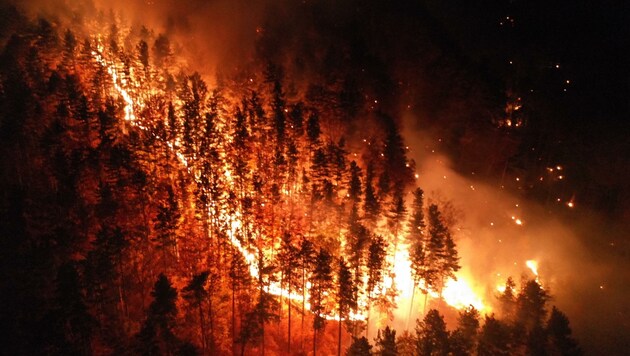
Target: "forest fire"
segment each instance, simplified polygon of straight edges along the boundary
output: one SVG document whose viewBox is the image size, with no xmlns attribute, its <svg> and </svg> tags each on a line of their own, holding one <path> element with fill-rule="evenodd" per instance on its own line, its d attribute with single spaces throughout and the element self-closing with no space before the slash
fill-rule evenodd
<svg viewBox="0 0 630 356">
<path fill-rule="evenodd" d="M 371 347 L 380 354 L 398 346 L 401 355 L 441 353 L 480 354 L 499 349 L 506 354 L 529 352 L 534 333 L 543 329 L 549 347 L 579 350 L 568 332 L 567 316 L 547 303 L 556 284 L 565 283 L 557 275 L 546 277 L 553 258 L 532 243 L 532 236 L 549 236 L 555 232 L 520 189 L 534 189 L 531 176 L 566 213 L 579 213 L 584 200 L 580 191 L 555 188 L 572 180 L 574 166 L 556 159 L 541 160 L 542 170 L 529 172 L 510 162 L 520 143 L 513 138 L 531 128 L 528 97 L 515 94 L 506 120 L 503 103 L 494 108 L 500 116 L 485 118 L 487 125 L 470 125 L 456 137 L 436 126 L 416 131 L 412 124 L 432 100 L 420 100 L 425 84 L 409 82 L 407 61 L 387 63 L 382 53 L 356 50 L 375 45 L 362 35 L 338 37 L 319 31 L 311 5 L 287 5 L 287 13 L 298 11 L 308 20 L 295 31 L 279 31 L 275 22 L 252 16 L 250 32 L 220 46 L 196 49 L 198 21 L 175 12 L 164 27 L 158 19 L 127 19 L 123 13 L 65 3 L 41 18 L 19 17 L 4 30 L 0 65 L 0 167 L 15 174 L 1 177 L 0 211 L 9 218 L 0 222 L 0 232 L 17 238 L 3 241 L 16 256 L 6 256 L 6 283 L 17 295 L 7 295 L 8 321 L 42 332 L 36 337 L 13 336 L 19 340 L 9 353 L 115 354 L 126 353 L 199 354 L 364 354 Z M 450 167 L 455 145 L 475 141 L 471 129 L 490 130 L 506 152 L 493 148 L 486 176 L 473 164 Z M 311 58 L 295 47 L 310 35 Z M 493 329 L 520 330 L 524 335 L 493 335 Z M 150 2 L 136 5 L 158 11 L 170 5 Z M 437 57 L 427 55 L 425 67 L 410 77 L 421 75 Z M 573 210 L 575 194 L 567 201 L 566 191 L 575 191 L 581 202 Z M 538 261 L 544 261 L 544 290 L 540 281 Z M 452 118 L 444 112 L 426 109 L 431 116 Z M 24 272 L 31 273 L 35 282 L 25 285 Z M 32 300 L 32 312 L 20 300 Z M 212 49 L 221 54 L 205 58 Z M 29 264 L 33 272 L 16 267 Z M 235 8 L 212 9 L 229 13 Z M 518 285 L 511 276 L 522 275 Z"/>
</svg>

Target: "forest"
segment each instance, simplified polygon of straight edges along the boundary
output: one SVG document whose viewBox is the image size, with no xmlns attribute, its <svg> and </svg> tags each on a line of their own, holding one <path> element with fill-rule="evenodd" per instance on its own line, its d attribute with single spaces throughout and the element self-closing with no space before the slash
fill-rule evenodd
<svg viewBox="0 0 630 356">
<path fill-rule="evenodd" d="M 182 44 L 150 28 L 129 26 L 111 11 L 67 21 L 56 18 L 32 18 L 12 8 L 10 33 L 5 26 L 0 57 L 0 310 L 3 354 L 20 355 L 317 355 L 581 355 L 565 314 L 551 304 L 552 294 L 536 279 L 507 280 L 489 309 L 449 304 L 442 292 L 461 267 L 458 253 L 457 218 L 448 205 L 425 194 L 401 131 L 401 119 L 379 108 L 376 91 L 355 77 L 334 71 L 296 84 L 285 64 L 262 49 L 247 67 L 223 73 L 212 81 L 191 69 L 178 51 Z M 394 322 L 401 281 L 410 281 L 418 319 Z M 410 266 L 406 276 L 396 265 L 403 259 Z"/>
</svg>

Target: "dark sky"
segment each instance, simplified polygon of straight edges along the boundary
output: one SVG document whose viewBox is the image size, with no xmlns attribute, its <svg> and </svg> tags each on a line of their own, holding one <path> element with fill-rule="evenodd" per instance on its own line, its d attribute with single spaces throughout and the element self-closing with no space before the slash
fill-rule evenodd
<svg viewBox="0 0 630 356">
<path fill-rule="evenodd" d="M 626 1 L 599 2 L 595 1 L 485 1 L 465 2 L 448 0 L 444 1 L 427 1 L 428 9 L 444 27 L 467 56 L 476 62 L 489 61 L 495 67 L 512 59 L 523 68 L 522 76 L 536 76 L 542 83 L 534 81 L 533 86 L 548 84 L 551 74 L 545 72 L 556 64 L 560 65 L 558 76 L 572 81 L 567 99 L 558 103 L 579 106 L 579 110 L 572 111 L 578 121 L 591 121 L 595 119 L 611 122 L 627 118 L 630 98 L 628 90 L 630 83 L 627 52 L 630 47 L 630 33 L 629 29 L 630 7 Z"/>
<path fill-rule="evenodd" d="M 630 198 L 626 182 L 630 177 L 630 146 L 627 138 L 630 132 L 630 5 L 623 1 L 480 1 L 468 2 L 451 0 L 433 1 L 424 1 L 428 12 L 442 32 L 444 41 L 457 50 L 462 62 L 484 75 L 487 82 L 514 88 L 523 99 L 524 108 L 530 113 L 530 131 L 554 141 L 557 158 L 574 167 L 574 178 L 581 180 L 575 183 L 587 197 L 587 202 L 592 208 L 621 220 L 630 217 L 630 207 L 626 201 Z"/>
</svg>

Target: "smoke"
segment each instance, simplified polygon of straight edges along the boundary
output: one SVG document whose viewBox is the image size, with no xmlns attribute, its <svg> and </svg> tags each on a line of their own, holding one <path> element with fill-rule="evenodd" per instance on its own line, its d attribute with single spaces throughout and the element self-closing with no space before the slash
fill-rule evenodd
<svg viewBox="0 0 630 356">
<path fill-rule="evenodd" d="M 166 34 L 179 55 L 185 59 L 190 68 L 201 73 L 206 79 L 213 80 L 217 70 L 235 70 L 252 59 L 254 53 L 256 40 L 271 11 L 279 8 L 280 2 L 268 1 L 224 0 L 218 1 L 190 0 L 114 0 L 110 1 L 96 0 L 75 1 L 65 0 L 41 0 L 25 1 L 10 0 L 4 2 L 23 11 L 33 18 L 40 17 L 60 21 L 61 26 L 72 26 L 87 20 L 113 17 L 135 30 L 144 27 L 153 31 L 155 35 Z"/>
<path fill-rule="evenodd" d="M 625 319 L 628 314 L 625 298 L 629 293 L 628 280 L 630 263 L 623 255 L 619 258 L 608 249 L 595 246 L 607 245 L 625 237 L 618 231 L 615 237 L 614 227 L 603 228 L 605 223 L 613 224 L 602 219 L 593 211 L 582 211 L 562 206 L 567 211 L 564 215 L 554 207 L 545 206 L 525 198 L 523 193 L 513 187 L 519 185 L 480 177 L 477 172 L 458 173 L 445 153 L 445 145 L 437 133 L 420 130 L 407 130 L 404 135 L 411 149 L 409 156 L 417 162 L 418 184 L 425 192 L 426 200 L 438 203 L 451 218 L 453 231 L 461 259 L 462 269 L 458 275 L 472 282 L 477 293 L 483 296 L 485 304 L 491 306 L 496 303 L 497 286 L 504 284 L 508 276 L 512 276 L 518 286 L 522 278 L 531 279 L 536 277 L 526 265 L 527 260 L 538 261 L 539 282 L 553 296 L 548 306 L 555 305 L 568 315 L 575 334 L 586 351 L 614 353 L 619 352 L 619 346 L 627 343 L 628 323 Z M 413 118 L 408 117 L 406 123 L 412 122 Z"/>
</svg>

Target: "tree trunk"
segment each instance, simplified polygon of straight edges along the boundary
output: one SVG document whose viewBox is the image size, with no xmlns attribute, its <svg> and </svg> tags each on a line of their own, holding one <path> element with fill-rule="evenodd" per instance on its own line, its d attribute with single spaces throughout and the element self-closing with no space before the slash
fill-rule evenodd
<svg viewBox="0 0 630 356">
<path fill-rule="evenodd" d="M 305 280 L 306 271 L 304 267 L 303 270 L 303 289 L 302 287 L 303 293 L 302 307 L 301 324 L 301 333 L 302 337 L 301 344 L 301 349 L 304 350 L 304 325 L 305 307 L 305 303 L 306 297 L 305 299 L 306 292 L 305 287 L 306 289 Z"/>
<path fill-rule="evenodd" d="M 209 296 L 208 301 L 208 314 L 210 333 L 210 338 L 207 342 L 207 346 L 209 349 L 209 354 L 212 355 L 214 354 L 215 339 L 214 330 L 214 313 L 212 300 L 211 296 Z"/>
<path fill-rule="evenodd" d="M 291 353 L 291 308 L 290 289 L 290 284 L 288 284 L 288 294 L 289 296 L 287 300 L 288 312 L 288 339 L 287 337 L 288 343 L 288 347 L 287 352 L 289 356 Z"/>
<path fill-rule="evenodd" d="M 200 324 L 201 342 L 202 354 L 205 354 L 206 350 L 206 340 L 205 323 L 202 305 L 200 301 L 198 308 L 199 316 L 200 320 Z"/>
<path fill-rule="evenodd" d="M 410 329 L 409 328 L 409 324 L 412 316 L 414 301 L 416 285 L 416 282 L 414 281 L 412 289 L 412 294 L 410 304 L 409 312 L 407 321 L 406 330 Z"/>
<path fill-rule="evenodd" d="M 235 341 L 237 337 L 236 338 L 236 334 L 235 309 L 235 291 L 234 280 L 232 283 L 232 333 L 233 351 L 234 349 Z"/>
<path fill-rule="evenodd" d="M 341 356 L 341 344 L 342 328 L 341 303 L 338 312 L 339 316 L 338 335 L 338 351 L 337 355 L 340 356 Z"/>
</svg>

